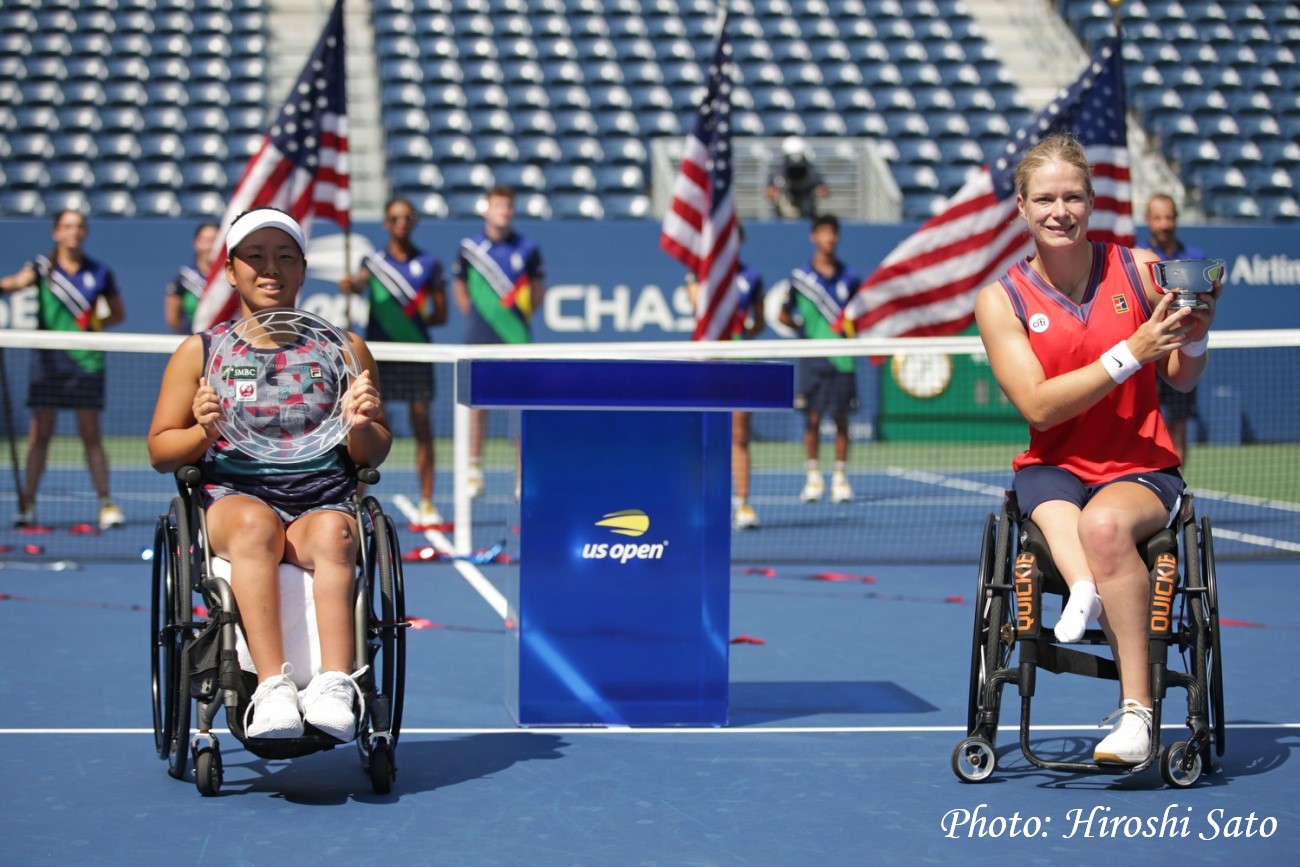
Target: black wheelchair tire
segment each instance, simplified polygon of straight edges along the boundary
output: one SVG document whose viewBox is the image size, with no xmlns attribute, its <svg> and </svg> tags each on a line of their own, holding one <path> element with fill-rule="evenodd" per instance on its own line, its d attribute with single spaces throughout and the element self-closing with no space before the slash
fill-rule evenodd
<svg viewBox="0 0 1300 867">
<path fill-rule="evenodd" d="M 984 687 L 991 672 L 1006 665 L 1011 649 L 1003 644 L 1001 637 L 1002 627 L 1008 622 L 1009 610 L 1007 593 L 992 586 L 1000 570 L 1004 581 L 1009 567 L 1010 541 L 1010 518 L 1004 511 L 997 519 L 991 513 L 986 520 L 980 558 L 975 601 L 975 611 L 972 638 L 970 679 L 968 699 L 967 734 L 975 735 L 982 703 Z"/>
</svg>

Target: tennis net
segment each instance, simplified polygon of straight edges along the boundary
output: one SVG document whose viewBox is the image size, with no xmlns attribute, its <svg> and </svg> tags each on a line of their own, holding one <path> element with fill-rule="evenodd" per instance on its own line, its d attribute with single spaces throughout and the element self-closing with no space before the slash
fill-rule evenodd
<svg viewBox="0 0 1300 867">
<path fill-rule="evenodd" d="M 976 337 L 836 341 L 834 350 L 857 355 L 860 407 L 851 418 L 847 472 L 852 499 L 832 503 L 833 431 L 828 421 L 821 432 L 820 466 L 827 488 L 818 502 L 803 501 L 807 467 L 801 413 L 758 413 L 753 416 L 751 501 L 759 526 L 732 532 L 733 562 L 748 565 L 795 563 L 858 566 L 889 562 L 974 562 L 985 516 L 1001 507 L 1013 456 L 1027 444 L 1027 427 L 996 386 Z M 106 333 L 89 335 L 0 330 L 0 371 L 3 381 L 0 505 L 0 564 L 138 558 L 152 546 L 154 521 L 176 493 L 173 479 L 150 469 L 145 440 L 163 369 L 179 337 Z M 1293 371 L 1300 367 L 1300 330 L 1213 333 L 1211 363 L 1199 388 L 1188 430 L 1189 451 L 1185 476 L 1215 528 L 1216 555 L 1226 559 L 1300 555 L 1300 408 Z M 518 357 L 545 359 L 696 359 L 755 358 L 792 363 L 828 352 L 823 341 L 766 340 L 747 343 L 537 344 L 525 347 L 451 345 L 371 344 L 376 359 L 431 362 L 435 368 L 436 504 L 449 523 L 430 531 L 411 530 L 418 494 L 409 421 L 403 404 L 388 405 L 396 439 L 375 494 L 403 529 L 402 550 L 436 556 L 454 553 L 486 561 L 518 554 L 519 505 L 516 496 L 517 413 L 490 412 L 483 460 L 484 492 L 472 500 L 460 493 L 466 474 L 465 411 L 455 408 L 454 363 L 460 359 Z M 72 412 L 60 412 L 38 492 L 35 526 L 11 527 L 28 461 L 26 401 L 34 351 L 41 348 L 99 350 L 106 353 L 106 406 L 99 419 L 110 468 L 111 496 L 126 514 L 127 524 L 101 532 L 96 523 L 98 503 Z"/>
</svg>

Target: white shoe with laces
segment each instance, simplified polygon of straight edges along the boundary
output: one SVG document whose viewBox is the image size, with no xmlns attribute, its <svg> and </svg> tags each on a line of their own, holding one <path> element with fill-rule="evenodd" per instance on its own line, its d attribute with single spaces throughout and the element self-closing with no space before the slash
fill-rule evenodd
<svg viewBox="0 0 1300 867">
<path fill-rule="evenodd" d="M 1104 719 L 1102 725 L 1118 717 L 1111 732 L 1094 749 L 1094 762 L 1110 764 L 1135 765 L 1145 761 L 1150 753 L 1151 742 L 1152 710 L 1131 699 L 1125 699 L 1119 708 Z"/>
<path fill-rule="evenodd" d="M 299 708 L 299 697 L 297 688 L 291 678 L 292 666 L 287 662 L 282 665 L 281 674 L 270 677 L 262 681 L 255 690 L 244 716 L 244 727 L 246 738 L 297 738 L 303 735 L 303 721 Z"/>
<path fill-rule="evenodd" d="M 842 503 L 851 501 L 853 498 L 853 491 L 845 476 L 841 473 L 835 473 L 832 478 L 831 487 L 831 499 L 833 503 Z"/>
<path fill-rule="evenodd" d="M 365 698 L 356 680 L 368 670 L 369 666 L 364 667 L 351 675 L 336 671 L 323 672 L 315 676 L 302 693 L 301 702 L 305 722 L 326 734 L 342 742 L 349 742 L 356 736 L 357 720 L 365 714 Z"/>
<path fill-rule="evenodd" d="M 822 475 L 816 471 L 809 471 L 806 479 L 806 483 L 801 493 L 801 500 L 804 502 L 813 502 L 821 499 L 824 493 L 825 486 Z"/>
</svg>

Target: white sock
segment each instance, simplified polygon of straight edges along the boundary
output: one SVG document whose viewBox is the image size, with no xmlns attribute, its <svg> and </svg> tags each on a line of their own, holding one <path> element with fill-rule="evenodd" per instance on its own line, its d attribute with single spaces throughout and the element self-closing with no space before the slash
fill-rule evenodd
<svg viewBox="0 0 1300 867">
<path fill-rule="evenodd" d="M 1090 580 L 1081 580 L 1074 583 L 1070 589 L 1070 594 L 1061 616 L 1054 628 L 1054 632 L 1058 640 L 1063 643 L 1077 642 L 1083 635 L 1089 621 L 1098 617 L 1102 610 L 1102 602 L 1097 593 L 1094 582 Z"/>
</svg>

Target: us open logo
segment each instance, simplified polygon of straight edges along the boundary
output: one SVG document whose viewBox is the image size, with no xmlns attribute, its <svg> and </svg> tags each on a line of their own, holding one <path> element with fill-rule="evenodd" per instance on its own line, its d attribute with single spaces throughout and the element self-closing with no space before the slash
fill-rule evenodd
<svg viewBox="0 0 1300 867">
<path fill-rule="evenodd" d="M 596 542 L 583 544 L 582 557 L 588 560 L 613 560 L 621 564 L 641 560 L 661 560 L 668 544 L 666 540 L 658 543 L 612 543 Z M 650 518 L 644 511 L 635 509 L 607 513 L 594 526 L 605 528 L 614 534 L 636 538 L 644 535 L 650 528 Z"/>
</svg>

